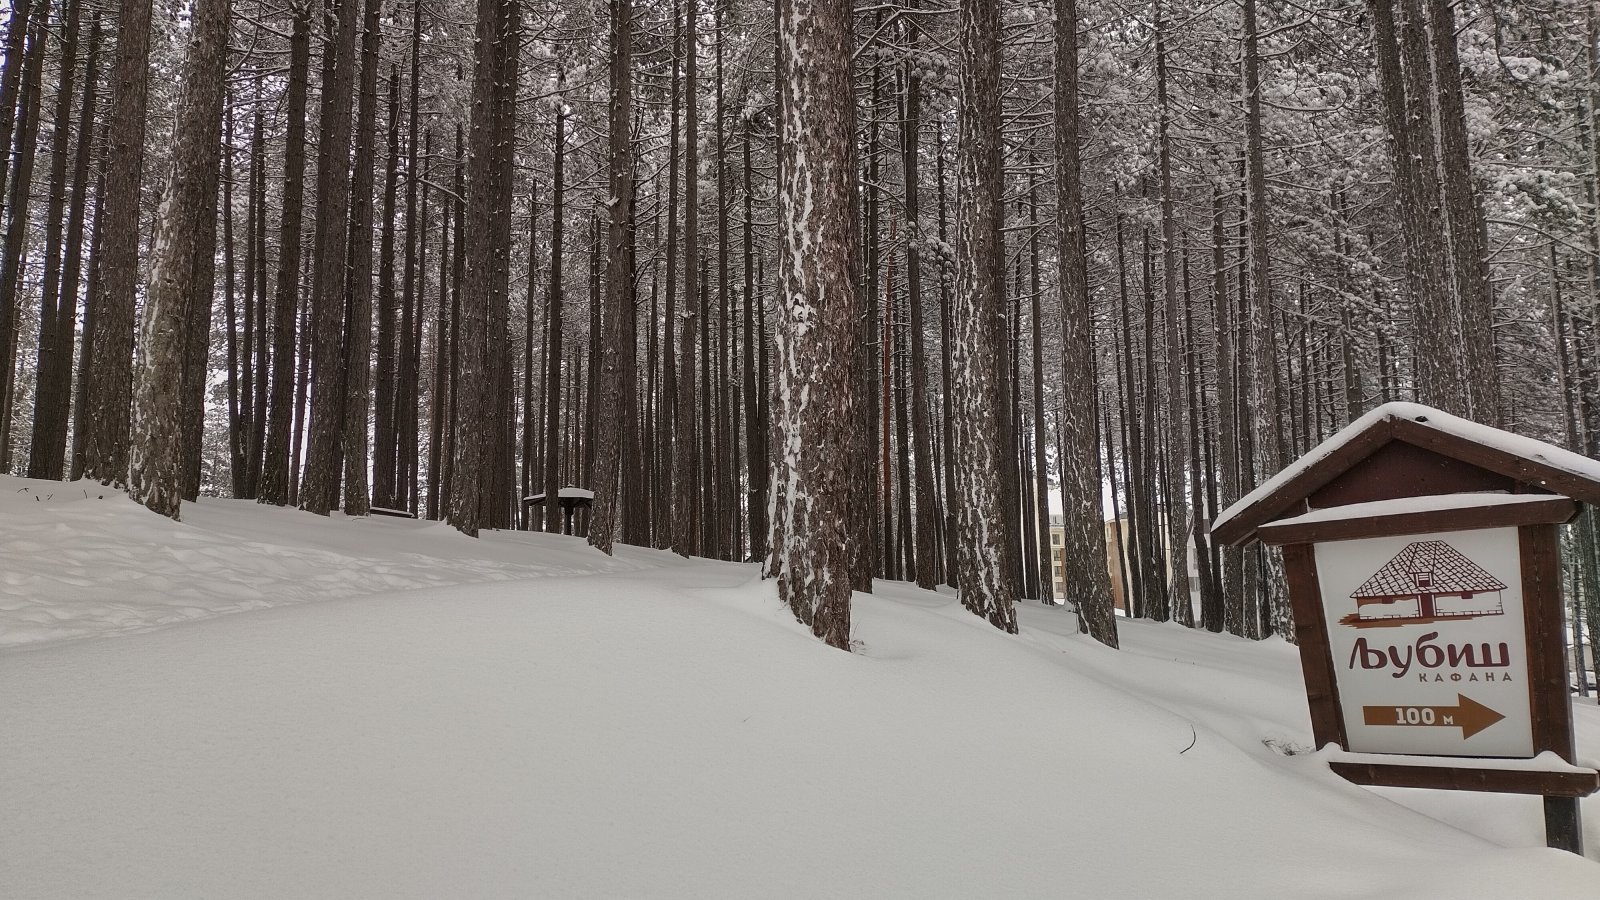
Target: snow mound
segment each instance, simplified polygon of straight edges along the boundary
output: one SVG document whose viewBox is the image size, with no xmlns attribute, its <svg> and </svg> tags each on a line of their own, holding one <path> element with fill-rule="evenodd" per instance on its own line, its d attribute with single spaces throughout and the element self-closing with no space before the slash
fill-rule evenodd
<svg viewBox="0 0 1600 900">
<path fill-rule="evenodd" d="M 856 654 L 828 649 L 792 620 L 754 569 L 627 548 L 613 561 L 566 537 L 498 534 L 476 543 L 422 522 L 329 520 L 233 502 L 201 503 L 180 527 L 113 499 L 38 505 L 27 527 L 4 531 L 6 568 L 39 574 L 85 539 L 144 556 L 109 562 L 88 587 L 100 592 L 119 579 L 143 633 L 57 641 L 42 624 L 32 645 L 0 651 L 0 897 L 165 897 L 743 897 L 1428 898 L 1499 897 L 1592 898 L 1600 867 L 1542 846 L 1537 798 L 1372 791 L 1342 782 L 1312 753 L 1294 648 L 1125 621 L 1122 651 L 1109 651 L 1079 635 L 1069 612 L 1027 605 L 1020 637 L 1005 636 L 963 611 L 953 598 L 894 583 L 856 599 Z M 321 603 L 342 560 L 368 573 L 390 566 L 409 582 Z M 201 620 L 160 628 L 154 600 L 180 585 L 200 598 Z M 88 628 L 65 581 L 32 605 L 62 611 L 62 633 Z M 223 616 L 225 587 L 254 580 L 261 608 Z M 1580 746 L 1600 738 L 1600 720 L 1582 708 Z M 469 583 L 432 587 L 420 579 L 433 570 Z"/>
<path fill-rule="evenodd" d="M 325 517 L 250 502 L 206 499 L 183 507 L 183 523 L 154 516 L 119 491 L 91 481 L 67 483 L 0 477 L 0 647 L 138 630 L 221 614 L 321 599 L 369 595 L 457 584 L 636 568 L 640 565 L 580 551 L 582 540 L 551 535 L 507 534 L 476 543 L 443 524 L 382 517 L 365 518 Z"/>
</svg>

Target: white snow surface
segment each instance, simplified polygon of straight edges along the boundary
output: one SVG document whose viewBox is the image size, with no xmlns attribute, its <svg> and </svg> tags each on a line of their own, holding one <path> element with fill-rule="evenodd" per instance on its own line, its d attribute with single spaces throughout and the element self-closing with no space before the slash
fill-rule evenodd
<svg viewBox="0 0 1600 900">
<path fill-rule="evenodd" d="M 1092 643 L 1065 610 L 1024 604 L 1021 635 L 1008 637 L 963 610 L 953 597 L 891 582 L 855 599 L 855 654 L 827 648 L 793 620 L 755 569 L 621 546 L 613 560 L 566 536 L 493 532 L 474 542 L 436 523 L 325 518 L 238 501 L 201 500 L 173 524 L 98 485 L 0 479 L 0 898 L 872 897 L 1293 898 L 1591 898 L 1600 879 L 1596 863 L 1544 847 L 1538 798 L 1355 787 L 1332 775 L 1312 742 L 1294 648 L 1123 620 L 1121 652 Z M 1600 709 L 1578 702 L 1579 754 L 1600 755 Z M 1590 854 L 1600 845 L 1600 806 L 1587 802 Z"/>
<path fill-rule="evenodd" d="M 1420 404 L 1405 402 L 1390 402 L 1377 407 L 1352 422 L 1230 506 L 1214 519 L 1212 526 L 1214 530 L 1303 473 L 1308 468 L 1331 454 L 1377 422 L 1388 420 L 1407 419 L 1425 427 L 1466 439 L 1532 460 L 1579 477 L 1600 481 L 1600 461 L 1533 438 L 1514 434 L 1469 420 Z"/>
</svg>

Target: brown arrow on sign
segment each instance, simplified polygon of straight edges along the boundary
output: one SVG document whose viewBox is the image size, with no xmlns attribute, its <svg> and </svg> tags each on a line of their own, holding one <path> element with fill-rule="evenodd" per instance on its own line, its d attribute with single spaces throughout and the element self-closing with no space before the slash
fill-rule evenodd
<svg viewBox="0 0 1600 900">
<path fill-rule="evenodd" d="M 1504 715 L 1458 693 L 1458 706 L 1363 706 L 1364 724 L 1371 726 L 1461 727 L 1463 739 L 1470 738 L 1505 718 Z"/>
</svg>

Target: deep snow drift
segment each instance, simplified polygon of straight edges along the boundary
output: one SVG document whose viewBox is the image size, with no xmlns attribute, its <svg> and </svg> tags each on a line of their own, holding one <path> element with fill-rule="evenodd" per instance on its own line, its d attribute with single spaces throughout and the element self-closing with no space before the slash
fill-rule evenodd
<svg viewBox="0 0 1600 900">
<path fill-rule="evenodd" d="M 609 560 L 570 537 L 499 533 L 475 542 L 438 525 L 391 519 L 327 519 L 235 501 L 202 501 L 173 524 L 96 485 L 0 480 L 0 897 L 577 897 L 1592 898 L 1600 894 L 1600 866 L 1544 847 L 1537 798 L 1358 788 L 1332 776 L 1312 748 L 1294 648 L 1124 621 L 1121 653 L 1079 637 L 1069 613 L 1025 605 L 1022 636 L 1006 637 L 963 611 L 952 597 L 892 583 L 856 600 L 857 654 L 828 649 L 791 620 L 752 568 L 623 547 Z M 1580 757 L 1600 756 L 1600 711 L 1585 702 L 1578 707 Z M 1600 805 L 1588 803 L 1587 844 L 1600 850 Z"/>
</svg>

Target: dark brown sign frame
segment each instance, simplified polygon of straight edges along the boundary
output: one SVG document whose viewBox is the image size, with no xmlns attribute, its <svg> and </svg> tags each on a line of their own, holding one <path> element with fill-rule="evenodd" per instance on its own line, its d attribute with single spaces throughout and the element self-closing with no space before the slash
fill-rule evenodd
<svg viewBox="0 0 1600 900">
<path fill-rule="evenodd" d="M 1515 527 L 1521 566 L 1533 754 L 1549 751 L 1571 765 L 1575 754 L 1560 578 L 1559 526 L 1578 516 L 1578 501 L 1600 503 L 1600 464 L 1549 444 L 1484 427 L 1417 404 L 1387 404 L 1358 420 L 1219 517 L 1211 532 L 1219 542 L 1236 545 L 1257 539 L 1280 547 L 1316 745 L 1349 748 L 1314 550 L 1322 542 Z M 1333 761 L 1330 769 L 1352 782 L 1372 785 L 1535 794 L 1544 796 L 1548 844 L 1581 853 L 1577 799 L 1600 790 L 1600 773 L 1589 771 L 1540 771 L 1473 766 L 1470 757 L 1427 757 L 1417 764 Z M 1349 515 L 1303 516 L 1310 511 L 1358 505 Z M 1388 502 L 1435 496 L 1443 503 Z M 1484 497 L 1487 492 L 1527 497 Z"/>
</svg>

